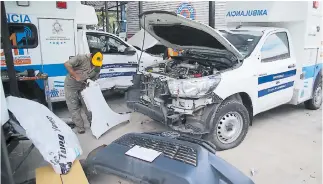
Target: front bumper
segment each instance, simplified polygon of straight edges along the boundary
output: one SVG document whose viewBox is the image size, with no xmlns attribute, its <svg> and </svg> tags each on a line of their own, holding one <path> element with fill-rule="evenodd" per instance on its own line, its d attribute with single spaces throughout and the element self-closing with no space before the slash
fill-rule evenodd
<svg viewBox="0 0 323 184">
<path fill-rule="evenodd" d="M 167 91 L 159 85 L 156 91 L 150 86 L 146 87 L 149 82 L 147 82 L 147 77 L 140 75 L 135 75 L 134 78 L 134 85 L 128 90 L 126 95 L 127 103 L 128 108 L 148 116 L 156 121 L 161 122 L 169 126 L 174 130 L 184 133 L 192 134 L 197 135 L 201 135 L 209 133 L 209 130 L 207 130 L 205 121 L 207 116 L 209 112 L 205 113 L 205 107 L 215 104 L 219 103 L 223 100 L 215 94 L 211 94 L 203 98 L 196 99 L 178 98 L 173 98 L 169 95 L 165 95 Z"/>
<path fill-rule="evenodd" d="M 216 156 L 212 148 L 208 150 L 208 146 L 201 146 L 193 142 L 183 141 L 180 135 L 172 134 L 137 134 L 131 133 L 123 136 L 107 146 L 101 148 L 87 158 L 86 162 L 88 167 L 94 168 L 97 172 L 103 172 L 116 175 L 140 183 L 186 184 L 227 184 L 231 183 L 248 184 L 253 184 L 252 180 L 228 163 Z M 161 152 L 163 153 L 150 163 L 142 160 L 125 155 L 126 151 L 136 145 Z"/>
</svg>

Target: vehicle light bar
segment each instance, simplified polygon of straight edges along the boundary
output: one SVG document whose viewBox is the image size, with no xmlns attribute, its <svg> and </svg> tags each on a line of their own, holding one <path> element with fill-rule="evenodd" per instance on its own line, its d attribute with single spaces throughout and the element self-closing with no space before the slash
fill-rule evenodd
<svg viewBox="0 0 323 184">
<path fill-rule="evenodd" d="M 56 3 L 56 7 L 59 9 L 67 9 L 67 2 L 63 1 L 57 1 Z"/>
</svg>

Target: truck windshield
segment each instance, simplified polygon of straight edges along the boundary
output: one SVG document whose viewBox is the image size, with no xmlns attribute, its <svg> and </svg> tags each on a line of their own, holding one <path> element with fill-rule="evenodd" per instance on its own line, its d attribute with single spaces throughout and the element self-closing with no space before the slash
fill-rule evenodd
<svg viewBox="0 0 323 184">
<path fill-rule="evenodd" d="M 263 34 L 261 31 L 257 31 L 241 30 L 220 30 L 220 31 L 225 38 L 233 45 L 237 48 L 240 53 L 245 57 L 249 56 L 258 43 Z"/>
</svg>

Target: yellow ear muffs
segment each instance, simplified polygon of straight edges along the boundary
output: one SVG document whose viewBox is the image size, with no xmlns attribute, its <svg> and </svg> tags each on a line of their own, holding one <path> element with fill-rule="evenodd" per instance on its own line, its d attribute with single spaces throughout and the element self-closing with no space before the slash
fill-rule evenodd
<svg viewBox="0 0 323 184">
<path fill-rule="evenodd" d="M 101 67 L 103 62 L 102 63 L 103 59 L 103 56 L 101 52 L 97 52 L 92 58 L 92 63 L 94 66 Z"/>
</svg>

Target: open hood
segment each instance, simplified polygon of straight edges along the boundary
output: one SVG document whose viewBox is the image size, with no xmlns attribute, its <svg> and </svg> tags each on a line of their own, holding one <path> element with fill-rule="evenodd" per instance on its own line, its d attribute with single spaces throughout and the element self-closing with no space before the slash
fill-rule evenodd
<svg viewBox="0 0 323 184">
<path fill-rule="evenodd" d="M 172 12 L 162 11 L 148 11 L 140 15 L 140 23 L 142 27 L 161 43 L 167 47 L 175 49 L 186 49 L 199 48 L 216 49 L 227 50 L 234 54 L 241 61 L 244 57 L 227 39 L 223 37 L 219 31 L 201 23 L 188 19 L 182 16 Z"/>
<path fill-rule="evenodd" d="M 137 33 L 127 40 L 128 43 L 141 49 L 145 50 L 150 48 L 154 46 L 159 43 L 158 40 L 157 40 L 148 33 L 148 32 L 141 29 L 141 30 L 137 32 Z M 144 38 L 144 42 L 143 44 L 143 40 Z"/>
</svg>

